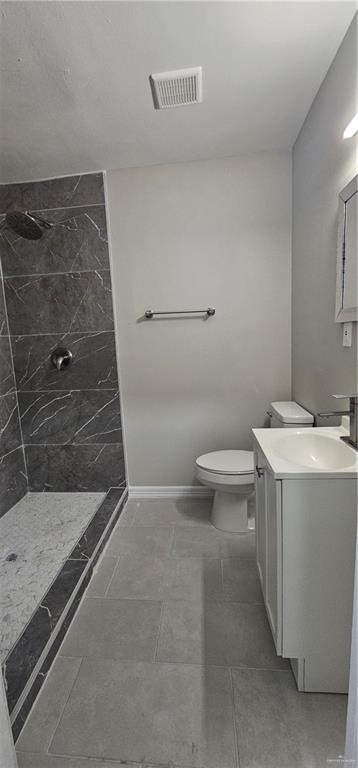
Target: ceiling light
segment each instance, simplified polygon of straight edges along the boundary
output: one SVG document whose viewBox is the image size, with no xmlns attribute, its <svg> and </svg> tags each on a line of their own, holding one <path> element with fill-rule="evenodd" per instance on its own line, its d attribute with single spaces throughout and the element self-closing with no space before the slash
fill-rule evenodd
<svg viewBox="0 0 358 768">
<path fill-rule="evenodd" d="M 353 137 L 358 131 L 358 113 L 356 113 L 352 120 L 350 122 L 345 129 L 343 134 L 343 138 L 345 139 Z"/>
</svg>

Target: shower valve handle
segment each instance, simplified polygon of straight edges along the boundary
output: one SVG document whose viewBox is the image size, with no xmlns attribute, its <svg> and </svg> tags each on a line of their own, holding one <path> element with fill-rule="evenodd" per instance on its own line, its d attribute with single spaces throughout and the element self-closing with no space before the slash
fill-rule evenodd
<svg viewBox="0 0 358 768">
<path fill-rule="evenodd" d="M 71 364 L 73 356 L 70 350 L 63 348 L 57 348 L 52 352 L 51 357 L 51 362 L 55 368 L 56 367 L 58 371 L 60 371 L 67 367 Z"/>
</svg>

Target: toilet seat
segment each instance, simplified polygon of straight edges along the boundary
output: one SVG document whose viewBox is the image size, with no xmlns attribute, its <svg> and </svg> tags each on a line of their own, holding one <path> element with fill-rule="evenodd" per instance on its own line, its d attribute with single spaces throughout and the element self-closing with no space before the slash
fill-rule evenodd
<svg viewBox="0 0 358 768">
<path fill-rule="evenodd" d="M 207 473 L 212 473 L 220 475 L 229 475 L 235 477 L 244 475 L 248 483 L 249 477 L 254 475 L 254 463 L 252 451 L 238 450 L 223 450 L 212 452 L 199 456 L 196 461 L 196 466 Z"/>
</svg>

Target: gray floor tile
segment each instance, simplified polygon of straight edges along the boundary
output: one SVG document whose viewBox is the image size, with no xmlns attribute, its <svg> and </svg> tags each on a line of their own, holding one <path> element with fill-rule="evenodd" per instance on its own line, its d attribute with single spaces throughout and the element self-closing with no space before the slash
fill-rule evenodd
<svg viewBox="0 0 358 768">
<path fill-rule="evenodd" d="M 104 556 L 99 561 L 94 572 L 86 591 L 86 597 L 101 597 L 105 595 L 118 562 L 118 558 L 114 557 L 108 557 Z"/>
<path fill-rule="evenodd" d="M 194 768 L 231 768 L 235 765 L 232 703 L 229 671 L 224 669 L 177 665 L 123 662 L 95 659 L 84 659 L 76 682 L 50 747 L 50 753 L 72 754 L 148 763 L 167 763 Z"/>
<path fill-rule="evenodd" d="M 127 503 L 132 513 L 134 525 L 142 525 L 146 526 L 171 524 L 189 526 L 211 526 L 210 516 L 211 514 L 212 498 L 194 499 L 176 499 L 138 500 L 132 499 Z"/>
<path fill-rule="evenodd" d="M 112 659 L 149 660 L 154 658 L 155 649 L 159 626 L 161 607 L 160 601 L 120 600 L 111 600 L 104 598 L 89 598 L 84 600 L 70 628 L 61 648 L 61 656 L 94 656 Z"/>
<path fill-rule="evenodd" d="M 222 599 L 222 590 L 221 565 L 219 559 L 205 558 L 171 558 L 166 561 L 166 566 L 164 576 L 164 593 L 163 597 L 167 599 L 175 599 L 198 600 L 204 602 L 209 599 Z"/>
<path fill-rule="evenodd" d="M 109 588 L 107 597 L 112 598 L 125 598 L 162 599 L 163 593 L 163 585 L 165 562 L 163 559 L 154 557 L 134 557 L 126 555 L 121 555 L 119 561 Z"/>
<path fill-rule="evenodd" d="M 209 603 L 179 601 L 166 601 L 163 608 L 157 655 L 158 661 L 193 663 L 264 668 L 282 669 L 288 666 L 286 661 L 277 656 L 263 605 L 210 602 Z"/>
<path fill-rule="evenodd" d="M 17 748 L 25 751 L 38 752 L 45 752 L 51 740 L 68 697 L 79 670 L 81 662 L 80 658 L 65 658 L 57 657 L 38 698 L 17 741 Z"/>
<path fill-rule="evenodd" d="M 258 574 L 257 567 L 255 560 L 239 558 L 231 558 L 222 560 L 223 591 L 225 600 L 249 603 L 263 603 L 263 597 Z"/>
<path fill-rule="evenodd" d="M 230 534 L 222 533 L 211 527 L 194 527 L 190 529 L 177 526 L 174 531 L 174 538 L 171 552 L 173 557 L 189 557 L 193 556 L 219 558 L 238 557 L 255 558 L 255 533 L 243 534 Z"/>
<path fill-rule="evenodd" d="M 163 527 L 156 526 L 150 527 L 139 526 L 127 527 L 116 527 L 108 543 L 106 550 L 106 556 L 123 555 L 127 555 L 137 557 L 148 555 L 152 557 L 165 557 L 169 554 L 173 536 L 173 526 Z"/>
<path fill-rule="evenodd" d="M 18 768 L 147 768 L 141 764 L 116 762 L 112 761 L 95 760 L 78 757 L 67 757 L 17 752 Z"/>
<path fill-rule="evenodd" d="M 133 510 L 131 508 L 128 501 L 127 501 L 125 506 L 121 514 L 117 524 L 117 527 L 130 526 L 133 524 L 134 518 Z"/>
<path fill-rule="evenodd" d="M 162 599 L 166 598 L 195 600 L 216 599 L 222 599 L 221 561 L 208 558 L 167 558 L 163 559 L 152 557 L 134 558 L 127 556 L 121 556 L 106 596 L 114 598 L 119 597 L 150 599 Z"/>
<path fill-rule="evenodd" d="M 277 672 L 239 669 L 232 671 L 234 690 L 240 764 L 240 768 L 311 768 L 325 768 L 329 765 L 338 764 L 338 756 L 344 753 L 346 697 L 341 695 L 298 693 L 291 672 Z"/>
</svg>

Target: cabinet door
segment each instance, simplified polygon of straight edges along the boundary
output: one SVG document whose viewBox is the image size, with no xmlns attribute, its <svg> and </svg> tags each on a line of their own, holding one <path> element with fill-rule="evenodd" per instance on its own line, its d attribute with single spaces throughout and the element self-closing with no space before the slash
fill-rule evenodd
<svg viewBox="0 0 358 768">
<path fill-rule="evenodd" d="M 257 565 L 263 594 L 265 597 L 266 587 L 266 495 L 265 482 L 266 466 L 267 462 L 262 452 L 256 446 L 254 452 L 255 474 L 256 519 L 256 551 Z"/>
<path fill-rule="evenodd" d="M 274 639 L 277 652 L 280 656 L 282 653 L 282 555 L 281 538 L 282 534 L 281 527 L 281 481 L 276 480 L 272 472 L 267 469 L 265 473 L 266 522 L 266 586 L 265 603 L 269 621 Z"/>
</svg>

